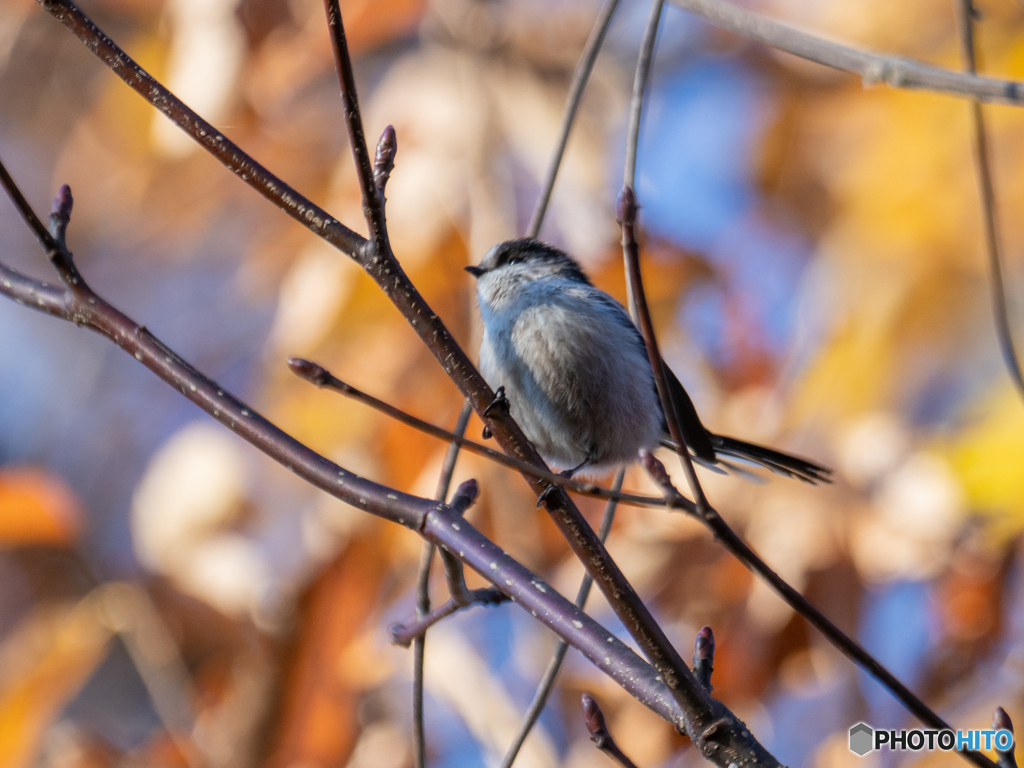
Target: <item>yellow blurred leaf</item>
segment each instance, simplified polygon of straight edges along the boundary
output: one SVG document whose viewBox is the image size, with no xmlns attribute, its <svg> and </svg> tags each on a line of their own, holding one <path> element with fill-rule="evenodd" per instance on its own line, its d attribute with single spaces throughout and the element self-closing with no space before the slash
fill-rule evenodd
<svg viewBox="0 0 1024 768">
<path fill-rule="evenodd" d="M 1018 394 L 1008 386 L 1000 395 L 989 400 L 990 405 L 984 417 L 960 436 L 951 447 L 951 460 L 960 478 L 972 507 L 978 512 L 1007 516 L 1009 525 L 1018 531 L 1024 523 L 1024 469 L 1021 462 L 1024 455 L 1024 414 Z"/>
</svg>

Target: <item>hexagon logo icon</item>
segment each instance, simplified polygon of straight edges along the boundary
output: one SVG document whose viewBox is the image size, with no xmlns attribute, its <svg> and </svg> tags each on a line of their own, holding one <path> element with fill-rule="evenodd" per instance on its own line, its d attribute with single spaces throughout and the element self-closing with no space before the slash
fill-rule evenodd
<svg viewBox="0 0 1024 768">
<path fill-rule="evenodd" d="M 849 729 L 849 747 L 850 751 L 862 757 L 873 750 L 873 729 L 867 724 L 860 722 Z"/>
</svg>

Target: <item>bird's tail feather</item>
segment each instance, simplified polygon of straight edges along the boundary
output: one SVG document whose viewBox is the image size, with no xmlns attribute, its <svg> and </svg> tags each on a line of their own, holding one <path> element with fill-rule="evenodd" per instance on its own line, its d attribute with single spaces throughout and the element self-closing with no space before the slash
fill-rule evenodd
<svg viewBox="0 0 1024 768">
<path fill-rule="evenodd" d="M 831 482 L 831 470 L 813 462 L 768 448 L 724 436 L 712 435 L 711 439 L 717 455 L 722 455 L 756 464 L 778 474 L 799 479 L 812 484 Z"/>
<path fill-rule="evenodd" d="M 831 477 L 832 470 L 819 464 L 772 449 L 728 437 L 710 434 L 710 439 L 716 455 L 715 463 L 693 456 L 694 460 L 711 471 L 724 474 L 723 467 L 738 475 L 756 482 L 762 479 L 735 463 L 724 458 L 728 457 L 744 464 L 765 468 L 773 472 L 787 477 L 799 479 L 812 484 L 832 482 Z M 661 442 L 666 447 L 677 452 L 681 449 L 671 440 L 666 439 Z"/>
</svg>

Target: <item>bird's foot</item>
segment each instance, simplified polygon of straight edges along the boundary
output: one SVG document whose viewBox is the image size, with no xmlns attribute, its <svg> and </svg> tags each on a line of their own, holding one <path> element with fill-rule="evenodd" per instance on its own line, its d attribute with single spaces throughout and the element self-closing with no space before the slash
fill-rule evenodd
<svg viewBox="0 0 1024 768">
<path fill-rule="evenodd" d="M 549 485 L 538 497 L 537 506 L 538 508 L 547 501 L 558 491 L 561 486 L 555 485 Z M 557 474 L 568 480 L 572 478 L 575 473 L 587 463 L 586 460 L 584 463 L 574 468 L 562 471 Z"/>
<path fill-rule="evenodd" d="M 560 487 L 556 485 L 549 485 L 538 497 L 536 506 L 539 508 L 546 503 L 555 495 L 560 491 Z"/>
<path fill-rule="evenodd" d="M 506 396 L 504 386 L 499 386 L 495 393 L 495 396 L 491 403 L 483 410 L 483 417 L 489 417 L 492 412 L 500 410 L 507 414 L 510 412 L 510 404 Z"/>
</svg>

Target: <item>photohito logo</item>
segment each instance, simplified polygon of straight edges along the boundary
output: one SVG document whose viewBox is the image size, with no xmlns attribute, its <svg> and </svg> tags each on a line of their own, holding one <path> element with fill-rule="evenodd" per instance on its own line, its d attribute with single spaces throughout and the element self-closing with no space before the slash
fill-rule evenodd
<svg viewBox="0 0 1024 768">
<path fill-rule="evenodd" d="M 887 747 L 891 750 L 912 751 L 932 751 L 937 749 L 945 751 L 967 749 L 971 750 L 992 749 L 1007 751 L 1013 747 L 1014 741 L 1013 734 L 1008 730 L 976 730 L 960 731 L 928 729 L 924 730 L 877 730 L 860 721 L 849 729 L 849 751 L 862 757 L 872 751 Z"/>
</svg>

